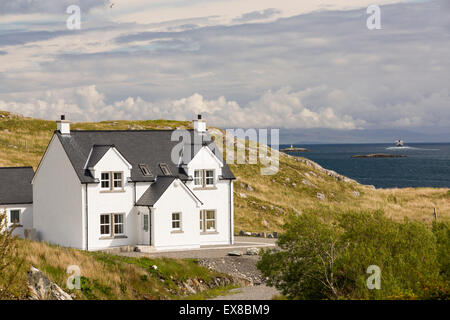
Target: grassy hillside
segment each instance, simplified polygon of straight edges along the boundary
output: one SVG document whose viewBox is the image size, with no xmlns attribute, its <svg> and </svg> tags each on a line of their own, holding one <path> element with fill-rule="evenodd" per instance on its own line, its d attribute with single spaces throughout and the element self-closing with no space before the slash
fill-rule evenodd
<svg viewBox="0 0 450 320">
<path fill-rule="evenodd" d="M 192 259 L 180 260 L 176 259 L 158 258 L 152 259 L 127 257 L 98 252 L 88 252 L 41 243 L 22 240 L 18 240 L 19 257 L 11 267 L 14 271 L 19 268 L 18 278 L 14 281 L 15 293 L 16 297 L 25 298 L 28 290 L 26 272 L 32 265 L 42 271 L 50 280 L 54 282 L 67 292 L 75 295 L 75 299 L 145 299 L 149 300 L 170 299 L 201 299 L 222 294 L 234 286 L 231 277 L 202 267 Z M 68 276 L 66 270 L 69 265 L 77 265 L 81 272 L 81 290 L 68 290 L 66 284 Z M 23 258 L 23 264 L 18 263 Z M 193 288 L 196 292 L 191 291 Z M 188 284 L 189 288 L 184 284 Z"/>
<path fill-rule="evenodd" d="M 297 214 L 306 209 L 317 210 L 318 215 L 323 209 L 342 210 L 384 210 L 387 215 L 401 221 L 405 217 L 430 224 L 433 218 L 433 209 L 437 207 L 439 220 L 450 220 L 450 189 L 418 188 L 396 189 L 375 189 L 341 177 L 332 175 L 309 160 L 280 153 L 280 163 L 279 172 L 272 176 L 261 176 L 259 165 L 231 164 L 230 166 L 237 179 L 235 186 L 235 232 L 244 231 L 281 231 L 283 223 L 289 214 Z M 54 121 L 50 121 L 27 118 L 0 111 L 0 166 L 15 166 L 30 165 L 36 168 L 56 126 Z M 190 122 L 159 120 L 149 120 L 147 121 L 107 121 L 95 123 L 72 123 L 72 129 L 163 129 L 190 128 Z M 324 200 L 317 199 L 318 192 L 325 196 Z M 211 130 L 215 135 L 222 133 L 218 130 Z"/>
</svg>

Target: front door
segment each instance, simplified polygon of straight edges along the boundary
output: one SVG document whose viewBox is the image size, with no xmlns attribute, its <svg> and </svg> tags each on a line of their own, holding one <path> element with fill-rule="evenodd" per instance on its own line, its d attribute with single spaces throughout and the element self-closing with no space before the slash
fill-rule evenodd
<svg viewBox="0 0 450 320">
<path fill-rule="evenodd" d="M 144 245 L 150 245 L 150 215 L 147 213 L 141 213 L 141 228 L 140 232 L 141 236 L 141 244 Z"/>
</svg>

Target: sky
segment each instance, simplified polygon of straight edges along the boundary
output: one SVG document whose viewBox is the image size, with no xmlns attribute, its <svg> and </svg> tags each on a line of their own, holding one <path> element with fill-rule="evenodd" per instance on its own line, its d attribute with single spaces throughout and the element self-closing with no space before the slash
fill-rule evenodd
<svg viewBox="0 0 450 320">
<path fill-rule="evenodd" d="M 431 139 L 450 141 L 450 0 L 302 0 L 151 0 L 1 0 L 0 5 L 0 109 L 40 118 L 55 119 L 61 114 L 73 121 L 94 121 L 124 119 L 160 119 L 191 120 L 200 112 L 210 125 L 226 128 L 280 128 L 289 133 L 289 142 L 296 142 L 304 132 L 316 131 L 315 141 L 327 142 L 332 137 L 345 136 L 342 141 L 352 142 L 365 135 L 357 132 L 371 132 L 374 138 L 382 136 L 376 132 L 419 133 Z M 380 6 L 381 29 L 369 30 L 366 23 L 368 18 L 367 7 L 375 2 Z M 67 29 L 67 7 L 77 4 L 81 10 L 81 29 L 73 30 Z"/>
</svg>

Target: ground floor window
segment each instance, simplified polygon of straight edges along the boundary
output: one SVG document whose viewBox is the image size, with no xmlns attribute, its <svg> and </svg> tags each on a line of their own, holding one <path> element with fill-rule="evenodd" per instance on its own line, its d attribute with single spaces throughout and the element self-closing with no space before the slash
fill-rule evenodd
<svg viewBox="0 0 450 320">
<path fill-rule="evenodd" d="M 200 213 L 200 231 L 203 232 L 213 232 L 217 230 L 216 221 L 216 210 L 201 210 Z"/>
<path fill-rule="evenodd" d="M 175 212 L 177 213 L 172 213 L 172 230 L 181 230 L 181 213 L 179 212 Z"/>
<path fill-rule="evenodd" d="M 10 220 L 11 224 L 20 224 L 20 210 L 10 210 Z"/>
<path fill-rule="evenodd" d="M 143 217 L 143 230 L 146 232 L 150 231 L 149 230 L 149 216 L 148 214 L 144 214 Z"/>
<path fill-rule="evenodd" d="M 100 231 L 101 235 L 109 235 L 111 234 L 110 229 L 110 215 L 108 214 L 102 214 L 100 217 Z"/>
<path fill-rule="evenodd" d="M 124 215 L 122 214 L 114 214 L 114 234 L 116 235 L 120 235 L 124 234 Z"/>
<path fill-rule="evenodd" d="M 100 234 L 103 236 L 108 236 L 123 235 L 124 233 L 124 214 L 101 214 L 100 217 Z"/>
</svg>

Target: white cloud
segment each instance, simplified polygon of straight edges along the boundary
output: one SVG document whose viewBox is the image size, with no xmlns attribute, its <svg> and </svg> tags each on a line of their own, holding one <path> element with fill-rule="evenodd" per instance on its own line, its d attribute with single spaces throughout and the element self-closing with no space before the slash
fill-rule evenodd
<svg viewBox="0 0 450 320">
<path fill-rule="evenodd" d="M 18 97 L 16 94 L 9 97 L 9 101 L 3 96 L 4 100 L 0 100 L 0 109 L 40 118 L 53 119 L 57 118 L 59 114 L 66 114 L 69 119 L 76 121 L 91 121 L 123 119 L 161 119 L 190 120 L 194 118 L 196 114 L 203 114 L 211 125 L 222 127 L 245 127 L 313 128 L 322 127 L 340 129 L 354 129 L 365 122 L 362 120 L 356 120 L 347 115 L 338 115 L 329 107 L 313 110 L 303 105 L 302 98 L 307 96 L 314 92 L 314 88 L 303 91 L 293 92 L 287 87 L 274 92 L 270 91 L 266 92 L 257 101 L 252 101 L 245 106 L 240 106 L 236 101 L 229 101 L 223 96 L 216 99 L 210 100 L 197 93 L 185 98 L 174 100 L 165 100 L 153 102 L 146 101 L 139 97 L 131 97 L 108 104 L 105 101 L 105 96 L 97 90 L 95 85 L 77 88 L 49 91 L 42 93 L 29 93 L 21 96 L 22 101 L 11 100 Z"/>
</svg>

